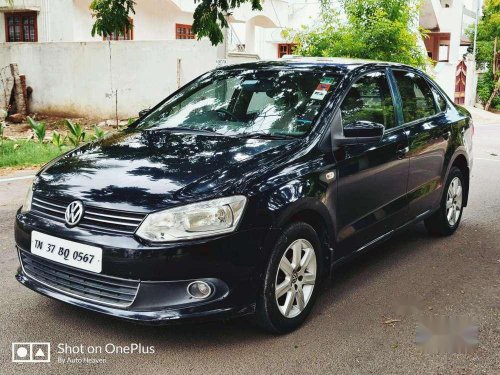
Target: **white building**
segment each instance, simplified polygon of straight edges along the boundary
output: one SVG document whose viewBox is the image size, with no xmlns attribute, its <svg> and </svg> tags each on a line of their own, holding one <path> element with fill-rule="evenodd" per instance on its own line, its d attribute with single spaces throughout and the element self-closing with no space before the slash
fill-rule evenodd
<svg viewBox="0 0 500 375">
<path fill-rule="evenodd" d="M 273 59 L 292 53 L 293 44 L 282 37 L 283 28 L 314 24 L 319 12 L 319 2 L 315 0 L 267 0 L 263 2 L 263 11 L 253 12 L 249 4 L 245 4 L 231 14 L 224 44 L 214 48 L 208 40 L 197 41 L 191 30 L 196 3 L 192 0 L 141 0 L 136 2 L 135 14 L 130 15 L 134 27 L 122 36 L 115 36 L 110 44 L 99 36 L 91 36 L 93 21 L 89 7 L 91 0 L 14 0 L 14 8 L 5 0 L 0 0 L 0 87 L 0 107 L 7 106 L 1 92 L 9 92 L 7 78 L 2 78 L 2 68 L 11 63 L 18 63 L 21 74 L 26 75 L 26 83 L 34 89 L 30 108 L 35 111 L 94 117 L 112 117 L 116 112 L 121 117 L 135 116 L 138 110 L 152 106 L 178 87 L 202 73 L 215 67 L 218 59 L 227 59 L 229 63 L 260 59 Z M 455 82 L 457 69 L 464 69 L 458 65 L 468 42 L 464 36 L 464 30 L 475 18 L 476 0 L 425 0 L 421 11 L 420 24 L 431 30 L 430 37 L 424 42 L 429 54 L 437 63 L 434 74 L 436 79 L 453 99 L 456 95 L 455 85 L 458 91 L 457 102 L 472 104 L 475 98 L 475 76 L 472 62 L 467 62 L 469 73 L 465 89 Z"/>
<path fill-rule="evenodd" d="M 94 21 L 89 10 L 91 0 L 14 0 L 14 7 L 9 6 L 7 0 L 0 0 L 0 33 L 0 42 L 80 42 L 103 41 L 101 36 L 91 36 L 91 29 Z M 278 58 L 279 44 L 286 43 L 281 36 L 281 28 L 289 26 L 289 2 L 284 0 L 268 0 L 263 5 L 263 10 L 258 12 L 252 11 L 250 5 L 246 4 L 235 10 L 229 18 L 231 27 L 228 31 L 228 52 L 244 51 L 250 54 L 257 54 L 261 58 Z M 138 41 L 158 41 L 182 39 L 195 39 L 195 35 L 190 31 L 196 6 L 194 0 L 142 0 L 137 2 L 135 7 L 136 13 L 130 15 L 134 27 L 123 36 L 116 36 L 116 39 L 122 39 Z"/>
<path fill-rule="evenodd" d="M 441 86 L 457 104 L 474 105 L 476 97 L 477 76 L 474 62 L 471 55 L 467 56 L 467 49 L 473 43 L 466 35 L 466 30 L 475 24 L 477 11 L 480 10 L 480 0 L 425 0 L 421 9 L 420 25 L 431 31 L 424 41 L 428 55 L 435 61 L 434 74 L 436 80 Z"/>
<path fill-rule="evenodd" d="M 290 47 L 281 36 L 281 29 L 288 25 L 288 0 L 266 0 L 262 11 L 254 13 L 248 3 L 236 9 L 229 18 L 231 26 L 227 31 L 226 44 L 215 47 L 207 40 L 197 41 L 191 30 L 195 5 L 194 0 L 141 0 L 136 2 L 135 14 L 130 15 L 134 27 L 123 36 L 116 36 L 110 45 L 99 36 L 91 36 L 93 21 L 89 7 L 91 0 L 14 0 L 13 8 L 7 0 L 0 0 L 0 87 L 0 108 L 5 107 L 11 83 L 7 77 L 2 78 L 2 68 L 12 63 L 18 63 L 20 73 L 25 75 L 27 84 L 33 88 L 30 110 L 65 115 L 83 115 L 91 117 L 112 117 L 117 113 L 122 118 L 136 115 L 138 110 L 152 106 L 177 88 L 199 75 L 215 67 L 218 59 L 227 58 L 229 63 L 260 59 L 279 58 L 279 51 L 290 54 Z"/>
</svg>

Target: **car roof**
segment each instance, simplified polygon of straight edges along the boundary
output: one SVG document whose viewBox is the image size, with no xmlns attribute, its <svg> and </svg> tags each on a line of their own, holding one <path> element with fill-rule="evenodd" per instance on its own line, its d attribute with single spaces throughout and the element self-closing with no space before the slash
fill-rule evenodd
<svg viewBox="0 0 500 375">
<path fill-rule="evenodd" d="M 236 68 L 265 68 L 300 67 L 308 67 L 312 68 L 317 67 L 327 67 L 333 70 L 345 71 L 368 65 L 401 67 L 409 68 L 409 66 L 398 63 L 373 60 L 348 58 L 324 57 L 307 57 L 291 55 L 285 55 L 283 58 L 274 60 L 262 60 L 231 65 L 226 66 L 227 69 Z"/>
</svg>

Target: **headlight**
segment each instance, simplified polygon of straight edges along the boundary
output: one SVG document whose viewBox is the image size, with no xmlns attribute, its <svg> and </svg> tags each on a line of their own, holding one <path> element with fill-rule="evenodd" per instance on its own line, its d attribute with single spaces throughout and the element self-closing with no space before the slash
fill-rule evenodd
<svg viewBox="0 0 500 375">
<path fill-rule="evenodd" d="M 148 215 L 138 229 L 136 233 L 139 237 L 156 242 L 165 242 L 186 239 L 192 239 L 206 237 L 234 231 L 241 219 L 247 198 L 243 196 L 234 196 L 230 197 L 222 198 L 191 204 L 154 213 Z"/>
<path fill-rule="evenodd" d="M 25 213 L 31 210 L 31 206 L 33 194 L 32 186 L 31 184 L 26 195 L 24 203 L 21 209 L 21 213 Z"/>
</svg>

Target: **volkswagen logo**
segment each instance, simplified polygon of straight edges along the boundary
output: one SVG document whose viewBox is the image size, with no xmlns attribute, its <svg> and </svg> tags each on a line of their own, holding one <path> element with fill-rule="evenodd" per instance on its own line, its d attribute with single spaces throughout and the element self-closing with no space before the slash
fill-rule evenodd
<svg viewBox="0 0 500 375">
<path fill-rule="evenodd" d="M 72 201 L 67 207 L 65 213 L 65 219 L 68 226 L 74 226 L 78 224 L 82 218 L 83 216 L 84 210 L 82 202 L 78 201 Z"/>
</svg>

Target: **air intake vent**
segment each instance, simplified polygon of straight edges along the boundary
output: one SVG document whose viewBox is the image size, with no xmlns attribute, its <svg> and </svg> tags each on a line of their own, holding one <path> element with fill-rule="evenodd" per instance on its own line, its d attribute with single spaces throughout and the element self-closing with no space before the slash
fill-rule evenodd
<svg viewBox="0 0 500 375">
<path fill-rule="evenodd" d="M 134 300 L 138 290 L 139 285 L 139 281 L 117 278 L 83 271 L 41 258 L 28 252 L 19 250 L 21 263 L 25 274 L 29 277 L 45 285 L 68 295 L 100 304 L 124 308 L 130 306 Z"/>
</svg>

